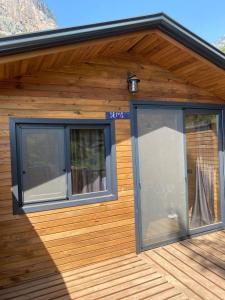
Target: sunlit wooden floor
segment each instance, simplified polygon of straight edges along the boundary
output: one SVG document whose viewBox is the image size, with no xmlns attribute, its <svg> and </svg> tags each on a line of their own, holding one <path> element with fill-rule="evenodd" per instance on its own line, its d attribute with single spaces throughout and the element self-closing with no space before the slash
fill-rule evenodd
<svg viewBox="0 0 225 300">
<path fill-rule="evenodd" d="M 199 237 L 147 251 L 138 256 L 134 254 L 124 256 L 60 274 L 58 274 L 22 284 L 0 291 L 0 299 L 19 299 L 23 300 L 30 299 L 85 299 L 89 300 L 96 299 L 134 299 L 138 300 L 145 299 L 157 300 L 170 299 L 225 299 L 225 231 L 219 231 Z"/>
<path fill-rule="evenodd" d="M 188 299 L 225 299 L 225 230 L 216 232 L 201 236 L 188 240 L 183 241 L 145 252 L 141 256 L 147 259 L 150 264 L 156 269 L 159 274 L 164 275 L 164 278 L 177 289 L 181 292 L 186 295 Z"/>
</svg>

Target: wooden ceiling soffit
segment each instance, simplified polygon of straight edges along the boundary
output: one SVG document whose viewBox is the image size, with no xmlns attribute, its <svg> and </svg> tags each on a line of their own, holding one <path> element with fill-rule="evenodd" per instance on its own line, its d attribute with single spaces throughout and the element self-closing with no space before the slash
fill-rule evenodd
<svg viewBox="0 0 225 300">
<path fill-rule="evenodd" d="M 152 34 L 146 36 L 134 47 L 128 51 L 130 54 L 142 56 L 146 63 L 151 63 L 159 66 L 169 71 L 191 84 L 208 90 L 216 95 L 225 99 L 224 87 L 225 85 L 225 71 L 203 57 L 183 45 L 159 30 L 155 30 Z"/>
<path fill-rule="evenodd" d="M 119 35 L 111 37 L 107 37 L 105 38 L 88 41 L 83 41 L 83 42 L 70 45 L 60 46 L 50 48 L 46 49 L 30 51 L 30 52 L 23 53 L 12 55 L 4 56 L 0 58 L 0 64 L 12 62 L 25 59 L 33 58 L 39 56 L 59 53 L 62 52 L 73 50 L 78 48 L 80 49 L 84 49 L 87 47 L 97 47 L 101 48 L 103 45 L 105 46 L 111 43 L 121 42 L 122 40 L 126 40 L 131 42 L 131 46 L 144 37 L 144 36 L 150 32 L 149 30 L 144 30 L 146 31 L 134 32 L 136 33 L 131 33 L 124 35 Z M 151 32 L 153 31 L 155 30 L 151 30 Z M 133 40 L 133 44 L 132 43 Z"/>
<path fill-rule="evenodd" d="M 224 90 L 225 82 L 225 71 L 211 62 L 158 29 L 148 30 L 111 37 L 95 40 L 82 42 L 76 44 L 46 49 L 13 55 L 0 58 L 0 80 L 8 79 L 23 75 L 35 73 L 42 70 L 59 68 L 64 65 L 73 65 L 80 61 L 101 57 L 112 57 L 124 53 L 136 56 L 142 57 L 142 63 L 148 63 L 157 65 L 169 71 L 189 83 L 199 87 L 204 88 L 225 100 L 225 94 Z"/>
<path fill-rule="evenodd" d="M 123 36 L 112 37 L 99 40 L 83 42 L 79 44 L 53 48 L 21 54 L 14 55 L 0 58 L 0 79 L 3 80 L 34 73 L 43 70 L 55 68 L 56 69 L 64 65 L 74 64 L 80 61 L 98 57 L 101 56 L 111 56 L 118 52 L 122 53 L 127 51 L 135 45 L 150 32 L 144 32 L 128 34 Z"/>
</svg>

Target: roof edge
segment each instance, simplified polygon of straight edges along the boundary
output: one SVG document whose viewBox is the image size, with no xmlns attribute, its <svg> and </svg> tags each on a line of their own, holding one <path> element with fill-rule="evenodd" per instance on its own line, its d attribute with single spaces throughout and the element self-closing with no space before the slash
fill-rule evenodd
<svg viewBox="0 0 225 300">
<path fill-rule="evenodd" d="M 24 53 L 37 50 L 41 50 L 59 46 L 69 45 L 102 38 L 111 37 L 128 33 L 133 33 L 144 30 L 153 29 L 158 29 L 193 51 L 210 61 L 221 69 L 225 70 L 225 54 L 214 46 L 204 40 L 162 12 L 155 14 L 131 18 L 99 23 L 74 27 L 63 28 L 43 31 L 0 38 L 0 57 Z"/>
</svg>

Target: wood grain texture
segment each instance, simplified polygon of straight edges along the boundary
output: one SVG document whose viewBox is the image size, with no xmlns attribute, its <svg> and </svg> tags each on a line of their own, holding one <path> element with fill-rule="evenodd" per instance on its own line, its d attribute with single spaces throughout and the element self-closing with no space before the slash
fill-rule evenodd
<svg viewBox="0 0 225 300">
<path fill-rule="evenodd" d="M 5 80 L 32 74 L 39 71 L 44 71 L 51 68 L 53 69 L 60 68 L 66 65 L 75 65 L 79 62 L 102 57 L 107 57 L 110 61 L 110 58 L 116 55 L 126 54 L 139 55 L 145 63 L 152 63 L 164 68 L 191 84 L 213 93 L 219 97 L 225 99 L 225 74 L 224 70 L 214 64 L 190 49 L 175 40 L 159 30 L 146 30 L 127 34 L 119 35 L 101 39 L 79 43 L 72 45 L 62 46 L 41 50 L 32 51 L 15 55 L 1 57 L 0 62 L 0 80 Z"/>
<path fill-rule="evenodd" d="M 184 241 L 145 252 L 142 256 L 146 258 L 158 272 L 164 274 L 168 282 L 185 294 L 190 299 L 224 299 L 225 295 L 225 275 L 224 252 L 224 246 L 225 234 L 223 230 L 218 232 L 212 233 Z"/>
<path fill-rule="evenodd" d="M 0 252 L 0 285 L 5 286 L 53 274 L 57 274 L 111 258 L 135 252 L 134 197 L 130 120 L 116 120 L 116 145 L 118 188 L 118 199 L 114 201 L 34 213 L 23 215 L 12 215 L 10 150 L 9 137 L 9 117 L 72 118 L 105 118 L 105 111 L 129 111 L 129 100 L 134 97 L 128 93 L 126 80 L 128 72 L 133 72 L 141 78 L 140 90 L 134 98 L 142 100 L 158 100 L 218 103 L 224 103 L 221 99 L 209 92 L 187 83 L 170 72 L 155 65 L 145 64 L 135 55 L 133 61 L 129 55 L 119 57 L 101 58 L 93 58 L 71 65 L 70 60 L 67 65 L 63 66 L 59 63 L 60 67 L 48 64 L 45 71 L 35 67 L 30 74 L 0 82 L 0 210 L 0 247 L 4 250 Z M 39 66 L 47 63 L 39 60 Z"/>
<path fill-rule="evenodd" d="M 176 300 L 191 299 L 195 300 L 208 299 L 221 300 L 225 298 L 225 267 L 224 258 L 225 232 L 223 230 L 168 245 L 140 253 L 140 255 L 130 254 L 114 258 L 83 267 L 61 272 L 61 274 L 54 274 L 7 288 L 0 291 L 0 298 L 3 300 L 19 300 L 42 299 L 49 300 L 58 299 L 62 300 L 75 299 L 82 299 L 92 300 L 96 299 L 113 300 L 125 299 L 130 300 L 148 299 L 155 300 L 161 300 L 172 299 Z"/>
<path fill-rule="evenodd" d="M 61 273 L 61 277 L 58 275 L 52 275 L 42 279 L 32 281 L 7 289 L 0 291 L 0 296 L 2 300 L 11 299 L 23 300 L 38 299 L 88 299 L 86 300 L 103 299 L 107 300 L 110 299 L 154 299 L 178 299 L 182 300 L 187 298 L 182 292 L 166 280 L 165 276 L 156 271 L 149 262 L 135 255 L 127 255 L 119 258 L 113 259 L 86 267 Z"/>
</svg>

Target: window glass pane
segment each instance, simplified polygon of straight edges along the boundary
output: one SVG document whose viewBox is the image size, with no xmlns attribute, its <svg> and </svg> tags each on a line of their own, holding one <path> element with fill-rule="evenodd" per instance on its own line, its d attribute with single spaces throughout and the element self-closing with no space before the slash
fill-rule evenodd
<svg viewBox="0 0 225 300">
<path fill-rule="evenodd" d="M 218 133 L 218 114 L 208 114 L 187 112 L 185 119 L 186 134 L 187 156 L 188 186 L 190 227 L 193 228 L 209 225 L 220 221 L 220 206 L 219 183 L 219 147 L 218 142 L 219 138 Z"/>
<path fill-rule="evenodd" d="M 106 167 L 105 154 L 104 133 L 104 129 L 71 129 L 70 135 L 71 155 L 71 162 L 72 184 L 72 194 L 78 194 L 96 192 L 102 191 L 106 190 Z"/>
<path fill-rule="evenodd" d="M 184 155 L 183 130 L 183 115 L 181 110 L 175 109 L 151 108 L 137 109 L 138 143 L 141 188 L 140 191 L 141 204 L 142 226 L 142 246 L 147 247 L 153 244 L 160 243 L 186 235 L 186 205 Z"/>
<path fill-rule="evenodd" d="M 24 203 L 40 201 L 53 200 L 66 197 L 66 182 L 64 144 L 64 128 L 36 128 L 22 128 L 21 131 L 22 134 L 21 139 L 22 173 L 22 181 L 23 197 Z"/>
</svg>

